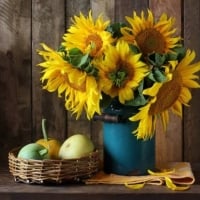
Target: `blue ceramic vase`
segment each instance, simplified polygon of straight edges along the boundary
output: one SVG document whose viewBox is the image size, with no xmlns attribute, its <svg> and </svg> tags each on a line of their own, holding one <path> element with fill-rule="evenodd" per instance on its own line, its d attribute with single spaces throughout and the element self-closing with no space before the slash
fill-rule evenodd
<svg viewBox="0 0 200 200">
<path fill-rule="evenodd" d="M 111 106 L 104 112 L 112 117 L 117 117 L 121 120 L 112 121 L 114 120 L 108 120 L 103 122 L 103 129 L 104 163 L 104 171 L 107 173 L 113 173 L 121 175 L 142 175 L 147 174 L 148 169 L 155 170 L 155 138 L 150 139 L 145 141 L 143 140 L 138 140 L 132 132 L 137 128 L 138 124 L 137 122 L 131 122 L 127 119 L 135 112 L 132 107 L 130 108 L 127 107 L 117 108 Z"/>
</svg>

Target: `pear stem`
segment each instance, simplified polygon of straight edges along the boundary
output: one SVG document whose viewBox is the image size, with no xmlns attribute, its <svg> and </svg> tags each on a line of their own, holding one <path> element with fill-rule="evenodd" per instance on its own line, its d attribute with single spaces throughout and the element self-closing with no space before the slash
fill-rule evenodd
<svg viewBox="0 0 200 200">
<path fill-rule="evenodd" d="M 40 150 L 39 153 L 41 156 L 45 156 L 48 152 L 48 149 L 45 148 L 45 149 Z"/>
<path fill-rule="evenodd" d="M 47 142 L 48 140 L 48 138 L 46 130 L 46 126 L 45 125 L 46 119 L 42 119 L 42 129 L 43 137 Z"/>
</svg>

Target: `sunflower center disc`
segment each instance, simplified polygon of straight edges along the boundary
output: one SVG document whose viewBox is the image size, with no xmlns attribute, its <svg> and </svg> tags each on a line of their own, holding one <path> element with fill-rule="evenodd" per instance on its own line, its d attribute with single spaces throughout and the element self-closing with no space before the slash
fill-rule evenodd
<svg viewBox="0 0 200 200">
<path fill-rule="evenodd" d="M 138 44 L 138 45 L 143 53 L 146 54 L 155 52 L 160 53 L 164 53 L 165 47 L 165 41 L 161 33 L 154 29 L 147 29 L 143 31 L 142 31 L 136 36 L 136 40 Z"/>
</svg>

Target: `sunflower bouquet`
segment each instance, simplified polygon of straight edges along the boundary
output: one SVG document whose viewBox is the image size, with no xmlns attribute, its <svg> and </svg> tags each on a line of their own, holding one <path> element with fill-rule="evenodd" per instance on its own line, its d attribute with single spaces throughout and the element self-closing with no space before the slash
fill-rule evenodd
<svg viewBox="0 0 200 200">
<path fill-rule="evenodd" d="M 182 38 L 176 35 L 176 30 L 174 27 L 175 19 L 163 13 L 157 21 L 152 13 L 149 9 L 146 14 L 142 11 L 139 15 L 134 11 L 132 16 L 125 16 L 125 23 L 112 23 L 103 20 L 103 16 L 101 15 L 94 19 L 91 12 L 86 17 L 81 13 L 72 19 L 72 24 L 63 36 L 63 40 L 60 46 L 55 50 L 42 43 L 43 50 L 38 50 L 44 61 L 38 64 L 42 69 L 41 81 L 44 89 L 50 92 L 57 92 L 59 97 L 64 97 L 65 103 L 65 108 L 75 114 L 77 120 L 84 111 L 90 121 L 96 115 L 101 115 L 103 109 L 107 107 L 114 101 L 119 103 L 119 105 L 137 108 L 137 112 L 128 118 L 128 120 L 138 122 L 138 128 L 132 132 L 140 139 L 149 139 L 154 135 L 157 120 L 160 118 L 165 130 L 169 121 L 169 110 L 182 117 L 182 105 L 187 105 L 191 98 L 190 88 L 199 88 L 200 84 L 196 80 L 200 77 L 196 74 L 200 69 L 200 62 L 193 63 L 195 56 L 195 52 L 185 48 L 182 43 Z"/>
</svg>

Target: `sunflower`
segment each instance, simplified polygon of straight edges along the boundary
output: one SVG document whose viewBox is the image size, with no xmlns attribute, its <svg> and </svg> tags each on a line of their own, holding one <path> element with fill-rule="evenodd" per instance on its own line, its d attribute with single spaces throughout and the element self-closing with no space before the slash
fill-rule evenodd
<svg viewBox="0 0 200 200">
<path fill-rule="evenodd" d="M 173 37 L 176 31 L 173 27 L 175 21 L 174 18 L 168 18 L 166 14 L 164 12 L 161 16 L 157 22 L 155 22 L 154 17 L 151 11 L 149 9 L 147 18 L 145 18 L 143 10 L 140 17 L 134 11 L 132 19 L 131 17 L 126 17 L 126 19 L 130 25 L 132 27 L 128 27 L 122 28 L 123 39 L 130 43 L 131 43 L 138 46 L 141 51 L 145 55 L 153 53 L 168 53 L 172 49 L 177 46 L 181 38 L 179 37 Z"/>
<path fill-rule="evenodd" d="M 137 138 L 147 139 L 152 137 L 155 132 L 155 127 L 158 117 L 160 117 L 165 131 L 169 120 L 169 110 L 172 110 L 173 113 L 182 117 L 182 104 L 187 106 L 192 97 L 191 95 L 190 88 L 200 88 L 200 84 L 194 80 L 200 77 L 194 74 L 200 70 L 200 62 L 192 64 L 191 62 L 195 59 L 195 52 L 193 51 L 187 50 L 185 57 L 178 64 L 178 61 L 170 61 L 170 68 L 172 75 L 172 79 L 164 83 L 156 83 L 150 88 L 143 91 L 145 95 L 153 96 L 147 105 L 141 108 L 139 112 L 135 115 L 129 118 L 132 121 L 139 121 L 139 124 L 137 130 L 133 132 L 137 135 Z"/>
<path fill-rule="evenodd" d="M 78 119 L 80 116 L 84 109 L 87 115 L 87 118 L 90 119 L 92 118 L 95 112 L 100 114 L 99 102 L 101 98 L 101 93 L 99 92 L 99 88 L 96 81 L 95 77 L 89 75 L 85 72 L 74 67 L 69 63 L 63 59 L 62 54 L 53 50 L 43 43 L 42 45 L 45 51 L 38 51 L 39 55 L 43 56 L 45 61 L 38 65 L 44 68 L 42 72 L 43 74 L 41 78 L 42 83 L 44 84 L 43 88 L 50 92 L 53 92 L 57 90 L 59 98 L 64 94 L 65 98 L 65 106 L 67 110 L 72 111 L 72 113 L 76 113 Z"/>
<path fill-rule="evenodd" d="M 143 78 L 147 75 L 148 69 L 146 65 L 140 60 L 141 54 L 134 54 L 129 47 L 128 43 L 119 40 L 115 46 L 109 46 L 105 52 L 105 57 L 95 63 L 99 69 L 99 81 L 100 87 L 104 93 L 108 95 L 113 98 L 118 96 L 120 103 L 124 104 L 125 102 L 134 98 L 134 88 L 138 87 Z"/>
<path fill-rule="evenodd" d="M 63 36 L 64 42 L 61 44 L 68 50 L 73 48 L 77 48 L 79 49 L 85 54 L 89 53 L 91 57 L 99 57 L 104 51 L 106 47 L 114 41 L 110 32 L 106 31 L 105 30 L 107 26 L 108 26 L 110 22 L 108 21 L 103 21 L 102 17 L 103 16 L 99 15 L 95 22 L 94 20 L 93 20 L 91 12 L 89 12 L 89 16 L 87 18 L 81 13 L 80 12 L 80 17 L 76 16 L 74 18 L 73 23 L 68 30 L 68 32 Z"/>
</svg>

